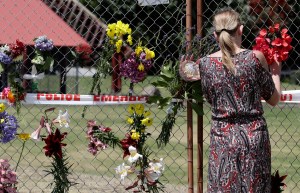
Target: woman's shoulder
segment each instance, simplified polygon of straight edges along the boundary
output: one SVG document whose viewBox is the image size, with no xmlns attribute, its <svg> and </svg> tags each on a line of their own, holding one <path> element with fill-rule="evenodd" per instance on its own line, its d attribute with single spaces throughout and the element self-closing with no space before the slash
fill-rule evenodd
<svg viewBox="0 0 300 193">
<path fill-rule="evenodd" d="M 256 50 L 252 50 L 253 54 L 258 60 L 260 65 L 266 69 L 268 69 L 268 65 L 266 59 L 264 55 L 261 51 Z"/>
</svg>

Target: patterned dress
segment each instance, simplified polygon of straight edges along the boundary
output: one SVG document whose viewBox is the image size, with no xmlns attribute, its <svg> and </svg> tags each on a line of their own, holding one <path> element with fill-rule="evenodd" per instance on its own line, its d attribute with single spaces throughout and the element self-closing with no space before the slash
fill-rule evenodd
<svg viewBox="0 0 300 193">
<path fill-rule="evenodd" d="M 220 57 L 205 57 L 201 59 L 200 66 L 201 81 L 204 96 L 211 105 L 212 113 L 212 122 L 210 134 L 210 148 L 208 178 L 208 193 L 269 193 L 271 186 L 271 151 L 268 131 L 266 122 L 263 116 L 263 108 L 261 102 L 261 98 L 268 100 L 273 94 L 275 87 L 270 73 L 262 67 L 259 61 L 251 50 L 246 50 L 235 55 L 233 59 L 236 69 L 236 75 L 233 75 L 222 63 Z"/>
</svg>

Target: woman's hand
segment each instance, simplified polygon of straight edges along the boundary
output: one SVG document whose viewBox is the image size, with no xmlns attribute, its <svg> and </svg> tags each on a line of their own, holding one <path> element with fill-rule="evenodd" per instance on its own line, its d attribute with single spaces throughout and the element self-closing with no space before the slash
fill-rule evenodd
<svg viewBox="0 0 300 193">
<path fill-rule="evenodd" d="M 195 81 L 200 80 L 200 74 L 199 69 L 200 59 L 198 59 L 195 63 L 193 60 L 193 55 L 189 56 L 190 55 L 186 55 L 182 56 L 180 61 L 179 68 L 179 73 L 182 79 L 186 81 Z"/>
</svg>

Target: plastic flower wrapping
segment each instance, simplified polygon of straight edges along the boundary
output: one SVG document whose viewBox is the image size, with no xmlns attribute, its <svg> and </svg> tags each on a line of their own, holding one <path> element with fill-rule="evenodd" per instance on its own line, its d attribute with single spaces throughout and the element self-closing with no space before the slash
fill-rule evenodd
<svg viewBox="0 0 300 193">
<path fill-rule="evenodd" d="M 54 48 L 53 41 L 46 36 L 44 35 L 38 37 L 33 40 L 35 44 L 34 46 L 35 48 L 35 53 L 34 57 L 31 61 L 32 64 L 35 65 L 38 72 L 39 73 L 41 73 L 47 70 L 53 71 L 54 60 L 51 53 L 52 49 Z"/>
<path fill-rule="evenodd" d="M 151 50 L 144 46 L 143 45 L 142 47 L 140 42 L 139 44 L 135 50 L 135 51 L 131 53 L 130 57 L 123 62 L 120 67 L 120 75 L 131 80 L 131 83 L 135 83 L 140 82 L 144 80 L 147 74 L 147 73 L 151 68 L 153 64 L 153 59 L 155 55 L 154 51 Z"/>
<path fill-rule="evenodd" d="M 256 37 L 256 43 L 253 47 L 254 50 L 258 50 L 262 52 L 264 55 L 269 65 L 273 64 L 275 61 L 282 62 L 286 60 L 287 60 L 289 53 L 292 49 L 293 48 L 291 45 L 292 39 L 290 35 L 288 35 L 288 31 L 286 28 L 282 28 L 279 24 L 275 24 L 274 26 L 271 26 L 267 29 L 263 28 L 259 33 L 258 37 Z"/>
<path fill-rule="evenodd" d="M 3 143 L 7 143 L 16 138 L 17 129 L 19 128 L 18 122 L 15 116 L 11 115 L 8 114 L 5 110 L 5 106 L 2 102 L 0 105 L 0 142 Z"/>
<path fill-rule="evenodd" d="M 3 193 L 16 193 L 17 191 L 16 184 L 18 183 L 17 180 L 16 172 L 15 172 L 10 168 L 10 164 L 9 164 L 8 160 L 4 159 L 0 159 L 0 192 Z"/>
</svg>

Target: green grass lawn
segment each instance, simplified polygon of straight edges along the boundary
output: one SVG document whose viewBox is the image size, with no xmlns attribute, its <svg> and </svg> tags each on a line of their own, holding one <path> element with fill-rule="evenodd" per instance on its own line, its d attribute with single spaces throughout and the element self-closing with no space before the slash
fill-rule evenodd
<svg viewBox="0 0 300 193">
<path fill-rule="evenodd" d="M 71 116 L 71 123 L 69 129 L 62 129 L 62 131 L 67 131 L 68 135 L 65 141 L 67 143 L 66 150 L 74 174 L 73 179 L 78 183 L 77 187 L 77 191 L 73 190 L 72 192 L 93 192 L 92 189 L 97 187 L 98 192 L 107 187 L 113 186 L 110 181 L 119 179 L 115 174 L 114 168 L 125 161 L 127 161 L 122 159 L 122 152 L 119 148 L 114 149 L 110 148 L 105 150 L 94 156 L 87 151 L 86 126 L 87 120 L 94 119 L 98 123 L 112 128 L 121 139 L 127 130 L 125 119 L 127 115 L 127 105 L 120 105 L 116 106 L 92 106 L 88 107 L 85 118 L 80 117 L 83 110 L 83 106 L 57 106 L 56 112 L 49 114 L 50 118 L 56 118 L 58 109 L 68 109 Z M 271 137 L 272 153 L 272 171 L 279 169 L 280 174 L 288 174 L 286 181 L 288 192 L 300 192 L 300 188 L 296 185 L 300 182 L 299 172 L 300 164 L 300 157 L 299 142 L 300 137 L 299 130 L 300 123 L 299 114 L 299 105 L 288 105 L 282 104 L 273 108 L 265 104 L 265 116 L 269 126 L 269 132 Z M 154 153 L 149 157 L 156 158 L 164 158 L 166 165 L 166 169 L 164 175 L 161 179 L 163 183 L 170 185 L 167 192 L 186 192 L 188 183 L 187 166 L 187 152 L 186 111 L 180 112 L 176 121 L 170 142 L 166 147 L 159 149 L 155 143 L 155 140 L 161 129 L 161 122 L 164 118 L 166 114 L 165 110 L 158 109 L 156 105 L 144 105 L 151 110 L 154 123 L 147 131 L 152 134 L 147 143 Z M 44 142 L 40 142 L 28 141 L 26 142 L 22 158 L 17 172 L 22 174 L 18 187 L 21 192 L 33 192 L 46 189 L 49 181 L 45 180 L 43 171 L 50 163 L 50 159 L 44 155 L 43 150 Z M 51 106 L 22 105 L 21 113 L 18 117 L 20 128 L 19 132 L 24 132 L 31 133 L 36 129 L 43 111 Z M 210 110 L 208 106 L 204 104 L 204 114 L 203 163 L 204 189 L 206 189 L 208 151 L 210 122 Z M 7 144 L 2 144 L 0 148 L 0 158 L 5 158 L 9 159 L 12 166 L 15 167 L 21 151 L 22 143 L 17 139 Z M 59 87 L 56 76 L 50 76 L 38 83 L 41 90 L 51 92 L 58 92 Z M 193 136 L 194 146 L 194 169 L 195 173 L 194 181 L 196 186 L 197 154 L 197 123 L 196 116 L 194 113 L 194 132 Z M 90 89 L 92 78 L 81 78 L 78 88 L 80 94 L 87 94 Z M 141 93 L 144 87 L 155 78 L 151 77 L 142 83 L 135 85 L 135 93 Z M 73 93 L 74 89 L 74 78 L 67 77 L 67 89 L 68 93 Z M 103 93 L 110 93 L 111 81 L 108 77 L 104 82 L 102 87 Z M 129 82 L 123 81 L 123 89 L 121 94 L 127 94 Z M 283 85 L 290 89 L 300 89 L 293 85 Z M 8 112 L 15 113 L 14 108 L 8 108 Z M 100 181 L 95 181 L 93 177 L 99 177 Z M 164 96 L 167 94 L 164 90 L 160 90 Z M 84 189 L 85 185 L 90 188 Z"/>
</svg>

